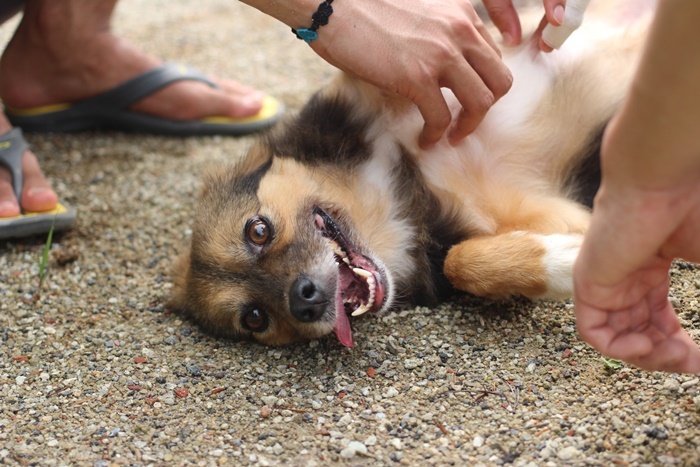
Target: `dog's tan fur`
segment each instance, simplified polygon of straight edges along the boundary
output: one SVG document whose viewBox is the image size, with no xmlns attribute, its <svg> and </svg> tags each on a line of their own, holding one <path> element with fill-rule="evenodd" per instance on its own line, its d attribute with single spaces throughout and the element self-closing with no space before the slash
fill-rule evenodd
<svg viewBox="0 0 700 467">
<path fill-rule="evenodd" d="M 608 12 L 603 20 L 590 11 L 577 43 L 551 57 L 537 56 L 528 46 L 507 52 L 506 60 L 513 68 L 515 82 L 513 91 L 497 105 L 477 131 L 456 148 L 443 141 L 428 151 L 419 150 L 415 139 L 421 127 L 420 115 L 407 103 L 343 75 L 316 96 L 301 113 L 251 149 L 240 164 L 211 174 L 205 184 L 193 231 L 191 250 L 177 262 L 172 307 L 186 311 L 214 332 L 235 337 L 249 337 L 272 345 L 319 337 L 343 326 L 336 323 L 338 303 L 340 281 L 326 224 L 322 224 L 318 209 L 332 218 L 354 248 L 374 262 L 366 267 L 387 284 L 380 311 L 403 301 L 431 301 L 441 296 L 443 272 L 455 288 L 482 296 L 562 297 L 571 292 L 571 268 L 589 218 L 588 202 L 594 192 L 596 148 L 605 125 L 618 106 L 629 83 L 644 31 L 643 20 L 624 32 L 604 23 L 616 15 Z M 313 283 L 310 290 L 325 298 L 323 312 L 312 320 L 299 319 L 299 308 L 291 305 L 300 277 Z M 251 219 L 263 219 L 272 236 L 262 247 L 254 243 L 245 229 Z M 252 309 L 265 315 L 265 327 L 253 332 L 242 324 Z M 593 175 L 585 174 L 593 162 Z"/>
</svg>

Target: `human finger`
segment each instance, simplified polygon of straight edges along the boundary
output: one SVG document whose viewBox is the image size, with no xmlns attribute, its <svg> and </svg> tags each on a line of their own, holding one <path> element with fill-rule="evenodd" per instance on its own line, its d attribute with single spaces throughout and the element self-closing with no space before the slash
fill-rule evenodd
<svg viewBox="0 0 700 467">
<path fill-rule="evenodd" d="M 539 49 L 544 52 L 549 53 L 553 51 L 554 49 L 550 46 L 540 37 L 539 40 Z"/>
<path fill-rule="evenodd" d="M 473 28 L 481 36 L 481 40 L 485 41 L 488 46 L 496 53 L 499 58 L 502 56 L 500 49 L 488 30 L 486 26 L 475 13 L 470 25 L 465 23 L 461 33 L 457 32 L 456 34 L 464 38 L 468 44 L 475 44 L 473 43 L 482 44 L 478 37 L 474 37 L 471 28 Z"/>
<path fill-rule="evenodd" d="M 502 35 L 504 43 L 508 46 L 514 46 L 520 43 L 522 34 L 520 21 L 516 9 L 514 8 L 512 0 L 484 0 L 484 4 L 491 19 Z"/>
<path fill-rule="evenodd" d="M 462 107 L 453 127 L 450 131 L 449 140 L 452 145 L 456 144 L 469 134 L 474 131 L 492 105 L 507 93 L 512 86 L 513 80 L 511 72 L 500 59 L 479 54 L 475 54 L 469 62 L 474 68 L 466 68 L 462 71 L 456 69 L 452 70 L 446 84 L 454 93 Z M 472 84 L 465 87 L 464 82 Z"/>
<path fill-rule="evenodd" d="M 537 44 L 539 49 L 544 52 L 548 53 L 553 51 L 554 49 L 550 46 L 543 40 L 542 35 L 544 29 L 549 23 L 546 15 L 544 15 L 541 20 L 538 26 L 532 36 L 531 40 Z"/>
<path fill-rule="evenodd" d="M 475 130 L 484 118 L 485 114 L 481 110 L 476 110 L 472 107 L 462 107 L 456 120 L 454 126 L 450 132 L 448 137 L 450 145 L 456 145 Z"/>
<path fill-rule="evenodd" d="M 547 25 L 559 26 L 563 24 L 565 17 L 565 0 L 544 0 L 545 12 L 538 26 L 532 36 L 532 40 L 537 43 L 540 50 L 548 53 L 554 50 L 549 44 L 542 39 L 542 33 Z"/>
<path fill-rule="evenodd" d="M 425 94 L 413 100 L 425 122 L 418 141 L 420 147 L 424 149 L 428 149 L 440 139 L 447 129 L 452 119 L 451 113 L 442 93 L 437 83 L 431 86 L 423 86 Z"/>
<path fill-rule="evenodd" d="M 645 332 L 634 332 L 629 329 L 622 331 L 617 330 L 607 322 L 610 312 L 607 310 L 603 310 L 584 304 L 579 301 L 576 305 L 577 331 L 581 339 L 599 352 L 609 357 L 629 362 L 649 354 L 654 349 L 654 342 Z"/>
<path fill-rule="evenodd" d="M 651 352 L 642 356 L 631 358 L 627 360 L 620 358 L 646 371 L 661 371 L 679 373 L 696 373 L 700 372 L 700 351 L 689 336 L 687 339 L 680 337 L 678 338 L 671 338 L 657 344 Z M 688 335 L 683 331 L 686 336 Z"/>
<path fill-rule="evenodd" d="M 584 300 L 591 295 L 581 293 L 579 283 L 575 283 L 575 297 L 574 306 L 577 330 L 579 337 L 598 351 L 607 355 L 609 351 L 610 344 L 616 338 L 617 334 L 616 330 L 608 324 L 609 311 L 590 304 Z"/>
<path fill-rule="evenodd" d="M 560 48 L 567 39 L 582 23 L 584 12 L 591 0 L 569 0 L 566 5 L 566 10 L 560 0 L 545 0 L 546 10 L 546 15 L 549 23 L 542 33 L 543 40 L 550 46 L 554 48 Z M 548 7 L 547 2 L 551 2 Z"/>
<path fill-rule="evenodd" d="M 545 16 L 548 22 L 549 23 L 558 26 L 564 23 L 564 18 L 566 2 L 565 0 L 543 0 L 545 11 Z"/>
<path fill-rule="evenodd" d="M 648 318 L 650 322 L 651 327 L 658 330 L 663 336 L 669 336 L 676 333 L 682 329 L 678 316 L 668 297 L 670 288 L 670 278 L 667 276 L 663 282 L 651 290 L 647 295 L 647 301 L 649 312 Z"/>
<path fill-rule="evenodd" d="M 636 362 L 641 361 L 642 357 L 647 358 L 648 355 L 655 351 L 653 342 L 645 333 L 629 332 L 630 333 L 617 334 L 608 342 L 606 346 L 601 347 L 591 344 L 592 346 L 605 355 L 612 358 L 630 362 Z"/>
<path fill-rule="evenodd" d="M 662 323 L 658 316 L 673 311 L 670 304 L 660 305 L 660 297 L 651 297 L 648 302 L 640 302 L 628 310 L 612 311 L 591 306 L 577 298 L 575 307 L 578 333 L 582 339 L 604 355 L 627 362 L 640 368 L 651 371 L 667 371 L 691 373 L 700 372 L 700 350 L 689 335 L 681 328 L 676 317 L 674 323 Z M 648 315 L 650 319 L 643 327 L 638 318 L 642 315 Z M 656 295 L 656 290 L 649 295 Z M 633 333 L 632 329 L 640 329 Z M 659 292 L 664 287 L 658 287 Z"/>
<path fill-rule="evenodd" d="M 464 65 L 468 65 L 475 69 L 487 85 L 499 98 L 509 90 L 512 83 L 512 77 L 509 70 L 503 62 L 501 50 L 489 32 L 486 26 L 476 14 L 470 23 L 463 23 L 461 28 L 455 29 L 454 37 L 461 44 L 462 54 L 458 57 L 452 56 L 452 61 L 457 58 L 456 63 Z M 444 68 L 454 76 L 456 71 L 464 68 L 451 66 Z M 463 78 L 455 79 L 453 83 L 464 82 Z M 457 78 L 461 77 L 457 73 Z"/>
</svg>

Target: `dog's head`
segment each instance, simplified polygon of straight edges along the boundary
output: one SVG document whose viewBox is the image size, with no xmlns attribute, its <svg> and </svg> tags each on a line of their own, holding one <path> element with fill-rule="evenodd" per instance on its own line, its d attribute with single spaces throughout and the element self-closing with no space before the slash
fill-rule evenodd
<svg viewBox="0 0 700 467">
<path fill-rule="evenodd" d="M 248 338 L 274 345 L 315 338 L 334 332 L 344 346 L 353 346 L 349 317 L 384 310 L 392 300 L 391 278 L 385 266 L 362 238 L 361 230 L 372 221 L 356 207 L 351 171 L 341 163 L 318 163 L 274 155 L 268 143 L 258 143 L 237 166 L 209 174 L 200 198 L 193 227 L 190 250 L 179 259 L 175 267 L 173 297 L 169 306 L 190 315 L 213 333 L 235 338 Z"/>
</svg>

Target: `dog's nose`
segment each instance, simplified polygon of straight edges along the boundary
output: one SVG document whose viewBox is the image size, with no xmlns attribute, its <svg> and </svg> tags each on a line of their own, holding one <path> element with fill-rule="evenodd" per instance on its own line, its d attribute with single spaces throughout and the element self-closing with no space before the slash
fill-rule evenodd
<svg viewBox="0 0 700 467">
<path fill-rule="evenodd" d="M 308 278 L 301 276 L 292 284 L 289 301 L 291 314 L 301 322 L 307 323 L 316 321 L 320 319 L 324 313 L 328 302 L 323 292 Z"/>
</svg>

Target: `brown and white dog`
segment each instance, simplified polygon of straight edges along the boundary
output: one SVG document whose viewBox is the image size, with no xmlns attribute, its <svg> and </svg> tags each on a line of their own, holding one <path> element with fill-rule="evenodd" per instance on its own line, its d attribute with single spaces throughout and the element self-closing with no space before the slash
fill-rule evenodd
<svg viewBox="0 0 700 467">
<path fill-rule="evenodd" d="M 610 3 L 624 7 L 627 2 L 600 1 L 604 14 L 591 7 L 582 26 L 559 51 L 549 54 L 536 53 L 532 43 L 503 52 L 514 77 L 513 89 L 492 108 L 479 128 L 456 148 L 443 141 L 430 150 L 421 150 L 416 142 L 423 121 L 414 106 L 343 75 L 314 96 L 300 112 L 257 143 L 237 165 L 209 174 L 197 208 L 190 248 L 176 264 L 171 308 L 187 313 L 207 329 L 219 335 L 277 344 L 318 337 L 334 332 L 344 346 L 353 346 L 350 316 L 384 311 L 399 304 L 431 304 L 453 288 L 481 296 L 523 295 L 534 298 L 561 298 L 572 294 L 572 268 L 589 220 L 589 210 L 600 179 L 598 156 L 603 129 L 619 105 L 629 83 L 646 28 L 633 9 L 623 14 L 610 11 Z M 460 107 L 452 95 L 445 92 L 454 113 Z"/>
</svg>

